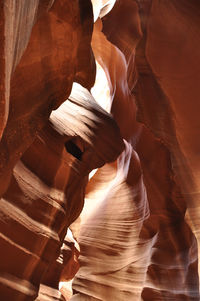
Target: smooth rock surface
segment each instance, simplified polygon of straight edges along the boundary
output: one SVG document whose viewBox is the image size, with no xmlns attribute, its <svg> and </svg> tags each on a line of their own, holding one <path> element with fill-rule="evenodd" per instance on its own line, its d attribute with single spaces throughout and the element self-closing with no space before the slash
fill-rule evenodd
<svg viewBox="0 0 200 301">
<path fill-rule="evenodd" d="M 117 246 L 125 244 L 127 235 L 120 236 L 120 230 L 113 232 L 114 222 L 119 210 L 110 211 L 108 223 L 107 219 L 106 210 L 112 200 L 113 187 L 109 184 L 115 179 L 116 167 L 106 167 L 98 170 L 88 184 L 88 201 L 83 212 L 79 238 L 81 250 L 80 261 L 81 266 L 74 282 L 75 295 L 72 300 L 199 300 L 198 265 L 197 241 L 190 227 L 185 219 L 186 210 L 188 205 L 183 188 L 184 184 L 177 177 L 178 170 L 174 164 L 174 155 L 169 145 L 172 134 L 167 135 L 177 127 L 173 125 L 173 112 L 168 103 L 164 102 L 165 96 L 159 84 L 162 77 L 157 80 L 147 61 L 150 57 L 144 49 L 152 49 L 156 65 L 159 58 L 164 63 L 164 58 L 153 41 L 145 48 L 146 35 L 153 36 L 159 38 L 159 34 L 155 27 L 150 33 L 153 22 L 156 18 L 156 14 L 152 13 L 150 9 L 158 10 L 157 17 L 159 19 L 159 7 L 171 8 L 171 4 L 156 1 L 151 5 L 151 1 L 141 1 L 139 10 L 135 1 L 118 1 L 111 12 L 103 20 L 103 31 L 107 37 L 114 45 L 110 45 L 101 32 L 100 20 L 96 22 L 92 44 L 96 59 L 105 71 L 108 81 L 112 103 L 111 111 L 119 126 L 122 134 L 132 145 L 139 155 L 143 172 L 143 180 L 145 184 L 147 193 L 150 216 L 142 222 L 142 228 L 135 226 L 133 237 L 138 234 L 141 241 L 136 239 L 132 252 L 132 258 L 129 263 L 133 270 L 128 270 L 122 259 L 118 261 L 123 264 L 117 269 L 118 277 L 116 282 L 115 264 L 109 271 L 109 262 L 113 260 L 111 251 L 109 252 L 111 243 L 117 253 Z M 118 192 L 115 205 L 123 199 L 124 205 L 129 195 L 127 190 L 122 195 Z M 122 10 L 135 17 L 127 18 L 127 22 L 120 23 Z M 127 200 L 127 206 L 121 207 L 121 216 L 125 217 L 122 223 L 126 224 L 126 212 L 129 203 Z M 140 261 L 134 252 L 138 243 L 140 247 L 140 255 L 144 262 Z M 132 175 L 132 182 L 137 173 L 137 169 L 130 168 Z M 169 21 L 165 22 L 160 18 L 165 26 L 169 31 Z M 141 202 L 141 207 L 145 208 L 145 197 Z M 152 21 L 146 20 L 147 11 Z M 141 39 L 139 46 L 134 50 L 140 37 Z M 134 102 L 136 96 L 138 111 L 136 109 Z M 120 78 L 127 82 L 121 85 Z M 172 66 L 177 65 L 171 58 Z M 94 200 L 96 209 L 91 207 Z M 198 212 L 193 210 L 193 214 L 197 216 Z M 115 256 L 120 259 L 121 252 Z M 145 34 L 141 37 L 141 28 Z M 172 148 L 176 148 L 177 143 L 174 143 Z M 127 287 L 131 280 L 133 285 Z M 101 205 L 106 204 L 103 211 Z M 140 218 L 139 216 L 136 224 L 139 224 Z M 141 123 L 136 120 L 136 110 L 138 119 Z M 118 31 L 112 30 L 118 26 Z M 181 158 L 177 154 L 177 161 Z M 126 113 L 123 118 L 123 109 Z M 123 256 L 124 260 L 130 257 Z M 179 9 L 180 15 L 183 11 Z M 140 17 L 142 22 L 140 28 Z M 135 53 L 137 58 L 135 63 Z M 124 229 L 123 225 L 120 229 Z"/>
<path fill-rule="evenodd" d="M 200 5 L 198 0 L 100 0 L 27 0 L 6 0 L 0 2 L 0 216 L 0 300 L 5 301 L 57 300 L 90 301 L 143 301 L 196 301 L 200 300 L 199 289 L 198 257 L 199 237 L 199 185 L 199 113 Z M 76 273 L 73 283 L 73 293 L 71 289 L 71 281 Z"/>
</svg>

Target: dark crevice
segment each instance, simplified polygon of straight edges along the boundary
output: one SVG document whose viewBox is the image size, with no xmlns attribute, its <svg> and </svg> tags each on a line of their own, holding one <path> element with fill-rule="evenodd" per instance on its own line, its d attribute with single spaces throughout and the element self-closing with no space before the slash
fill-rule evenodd
<svg viewBox="0 0 200 301">
<path fill-rule="evenodd" d="M 66 151 L 72 155 L 76 158 L 81 161 L 83 152 L 81 150 L 72 140 L 70 140 L 66 142 L 65 145 Z"/>
</svg>

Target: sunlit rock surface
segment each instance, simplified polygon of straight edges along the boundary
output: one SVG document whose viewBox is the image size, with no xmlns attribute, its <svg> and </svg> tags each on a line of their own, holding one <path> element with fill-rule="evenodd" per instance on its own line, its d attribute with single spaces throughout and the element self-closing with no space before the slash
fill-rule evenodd
<svg viewBox="0 0 200 301">
<path fill-rule="evenodd" d="M 139 155 L 143 172 L 143 179 L 146 187 L 149 209 L 149 217 L 143 221 L 142 227 L 137 227 L 142 219 L 139 215 L 133 232 L 130 236 L 120 236 L 120 231 L 113 232 L 116 224 L 115 219 L 118 213 L 114 206 L 123 199 L 124 207 L 120 207 L 120 218 L 124 216 L 121 228 L 123 232 L 127 221 L 125 212 L 129 207 L 124 205 L 129 197 L 129 193 L 117 194 L 116 201 L 107 221 L 107 209 L 112 201 L 113 188 L 108 185 L 115 177 L 115 172 L 113 168 L 103 168 L 96 173 L 88 185 L 89 194 L 85 204 L 85 214 L 83 213 L 79 237 L 81 250 L 80 261 L 81 266 L 74 282 L 74 288 L 76 293 L 71 300 L 199 300 L 198 275 L 197 266 L 198 262 L 197 245 L 196 239 L 185 219 L 186 210 L 189 206 L 188 201 L 185 197 L 185 184 L 181 180 L 174 164 L 174 154 L 169 146 L 170 132 L 173 138 L 173 114 L 169 102 L 162 103 L 164 93 L 159 84 L 163 77 L 157 79 L 149 67 L 145 40 L 148 39 L 147 15 L 153 20 L 157 20 L 155 15 L 150 9 L 157 9 L 157 18 L 161 17 L 159 11 L 163 4 L 154 0 L 151 8 L 151 1 L 140 1 L 139 11 L 137 3 L 133 1 L 118 1 L 111 12 L 103 20 L 103 32 L 112 45 L 107 42 L 105 36 L 100 32 L 101 26 L 96 23 L 93 36 L 92 44 L 95 57 L 106 73 L 112 101 L 111 111 L 119 126 L 122 134 L 128 140 Z M 114 246 L 116 253 L 118 245 L 125 245 L 129 237 L 129 243 L 135 241 L 131 254 L 132 258 L 125 255 L 127 262 L 119 267 L 112 262 L 112 253 L 110 246 Z M 156 42 L 152 41 L 149 45 L 157 63 L 157 57 L 168 66 L 164 56 L 156 46 Z M 169 13 L 169 23 L 161 19 L 167 31 L 169 29 L 168 23 L 172 26 L 175 21 Z M 136 97 L 138 109 L 137 114 L 140 123 L 136 122 L 135 113 L 134 96 Z M 159 38 L 159 34 L 155 27 L 149 35 Z M 127 16 L 133 16 L 120 23 L 122 12 Z M 171 8 L 171 4 L 163 3 L 166 11 Z M 140 252 L 138 258 L 136 252 L 138 244 Z M 198 216 L 198 210 L 193 218 L 195 222 Z M 91 206 L 95 199 L 96 210 Z M 133 167 L 132 177 L 137 174 Z M 189 209 L 188 217 L 193 223 Z M 121 84 L 120 78 L 124 78 L 125 83 Z M 176 37 L 177 33 L 173 31 L 171 35 Z M 176 64 L 171 56 L 172 66 Z M 175 150 L 177 144 L 170 144 Z M 104 188 L 108 191 L 105 199 Z M 133 208 L 133 212 L 137 214 L 137 208 Z M 105 201 L 104 216 L 102 207 Z M 184 163 L 184 169 L 183 176 L 187 168 Z M 142 203 L 145 209 L 145 197 Z M 110 261 L 113 268 L 109 270 Z M 178 152 L 176 160 L 180 160 Z M 118 253 L 118 259 L 123 252 Z M 144 31 L 143 38 L 140 31 Z M 182 11 L 180 6 L 179 16 Z M 165 46 L 165 52 L 169 47 Z M 134 188 L 135 193 L 139 192 Z"/>
<path fill-rule="evenodd" d="M 152 243 L 150 240 L 147 247 L 147 242 L 139 237 L 143 224 L 149 215 L 149 211 L 145 188 L 143 182 L 138 156 L 134 152 L 130 144 L 126 143 L 125 151 L 121 155 L 114 166 L 108 168 L 103 172 L 107 172 L 107 181 L 101 189 L 102 194 L 99 195 L 99 200 L 96 190 L 93 196 L 96 202 L 96 210 L 90 213 L 82 223 L 79 237 L 80 249 L 81 247 L 80 262 L 81 266 L 74 282 L 74 290 L 81 292 L 71 299 L 73 300 L 89 300 L 91 295 L 92 300 L 124 300 L 128 298 L 137 300 L 140 296 L 146 274 L 146 268 L 151 252 Z M 87 207 L 87 199 L 85 204 Z"/>
<path fill-rule="evenodd" d="M 200 217 L 199 204 L 199 134 L 200 130 L 199 111 L 200 10 L 199 1 L 174 0 L 170 1 L 148 0 L 43 0 L 6 0 L 0 2 L 0 138 L 0 250 L 1 254 L 0 269 L 0 301 L 58 300 L 69 301 L 138 301 L 199 301 L 198 249 Z"/>
<path fill-rule="evenodd" d="M 91 95 L 87 90 L 76 85 L 70 96 L 69 100 L 62 105 L 51 115 L 49 123 L 39 134 L 14 168 L 13 175 L 8 189 L 1 199 L 1 208 L 2 216 L 1 220 L 2 242 L 1 250 L 7 254 L 5 261 L 1 263 L 1 271 L 5 273 L 5 282 L 15 273 L 19 278 L 19 283 L 22 287 L 22 291 L 17 290 L 14 284 L 4 288 L 3 280 L 1 291 L 3 297 L 9 293 L 9 297 L 22 294 L 27 294 L 26 299 L 33 300 L 41 281 L 55 288 L 60 279 L 56 274 L 56 266 L 54 275 L 50 278 L 51 266 L 46 277 L 44 273 L 50 263 L 55 260 L 58 255 L 68 227 L 78 216 L 81 212 L 84 200 L 84 192 L 89 172 L 93 169 L 101 166 L 106 163 L 116 159 L 123 149 L 123 142 L 116 124 L 109 114 L 99 107 Z M 34 290 L 26 287 L 22 279 L 26 279 L 28 286 L 34 285 Z M 107 152 L 103 153 L 101 144 L 107 144 Z M 7 227 L 6 220 L 8 219 L 11 227 Z M 12 230 L 12 226 L 16 228 L 16 233 Z M 64 127 L 67 121 L 69 127 Z M 85 127 L 80 127 L 81 121 Z"/>
<path fill-rule="evenodd" d="M 48 120 L 49 115 L 53 109 L 57 108 L 62 102 L 66 100 L 70 93 L 73 81 L 76 79 L 87 87 L 93 86 L 95 66 L 90 44 L 93 24 L 92 7 L 90 1 L 74 1 L 74 2 L 62 0 L 52 1 L 4 1 L 2 5 L 3 15 L 5 19 L 3 23 L 4 27 L 4 32 L 2 32 L 2 39 L 4 38 L 5 53 L 2 59 L 4 61 L 5 67 L 2 71 L 4 75 L 1 79 L 6 89 L 2 95 L 1 112 L 0 112 L 2 124 L 1 129 L 4 130 L 0 145 L 1 162 L 0 169 L 0 193 L 2 194 L 6 189 L 10 174 L 14 166 L 24 152 L 33 141 L 36 134 L 45 124 Z M 80 59 L 83 56 L 88 61 L 87 66 L 87 73 Z M 6 23 L 10 30 L 7 34 L 6 27 Z M 87 15 L 83 13 L 86 8 Z M 35 16 L 32 15 L 35 9 Z M 26 25 L 26 30 L 22 29 Z M 8 18 L 14 18 L 13 21 Z M 30 36 L 28 39 L 28 32 Z M 8 112 L 9 116 L 7 121 Z"/>
</svg>

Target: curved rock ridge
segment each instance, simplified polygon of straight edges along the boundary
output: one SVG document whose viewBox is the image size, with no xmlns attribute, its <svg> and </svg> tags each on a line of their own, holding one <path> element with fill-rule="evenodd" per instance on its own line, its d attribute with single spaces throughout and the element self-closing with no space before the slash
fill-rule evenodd
<svg viewBox="0 0 200 301">
<path fill-rule="evenodd" d="M 142 178 L 141 170 L 138 157 L 129 143 L 125 142 L 125 150 L 118 159 L 115 165 L 110 171 L 111 175 L 115 173 L 114 178 L 109 180 L 101 189 L 102 194 L 98 200 L 98 194 L 96 194 L 96 207 L 94 211 L 82 221 L 78 240 L 81 248 L 80 259 L 80 263 L 81 267 L 74 280 L 73 288 L 80 293 L 76 295 L 70 300 L 124 300 L 127 298 L 138 300 L 140 296 L 146 274 L 146 262 L 150 258 L 152 241 L 150 241 L 147 249 L 146 242 L 140 238 L 140 234 L 143 223 L 149 216 L 148 204 L 145 189 Z"/>
<path fill-rule="evenodd" d="M 98 167 L 117 158 L 122 151 L 124 146 L 117 126 L 110 116 L 94 100 L 91 94 L 84 88 L 76 83 L 69 99 L 55 111 L 51 115 L 49 122 L 35 139 L 33 143 L 23 155 L 20 161 L 16 164 L 9 187 L 1 200 L 1 234 L 0 241 L 2 253 L 6 253 L 6 260 L 0 263 L 0 269 L 2 276 L 0 291 L 2 300 L 10 299 L 17 300 L 34 300 L 37 294 L 38 287 L 41 281 L 52 286 L 45 273 L 48 267 L 50 272 L 59 253 L 68 227 L 78 216 L 81 212 L 84 200 L 84 192 L 89 172 L 93 169 Z M 75 151 L 70 149 L 70 145 L 77 147 L 81 153 L 81 157 L 77 158 Z M 55 273 L 54 288 L 58 287 L 59 278 Z M 107 153 L 101 152 L 103 144 L 107 145 Z M 15 276 L 19 281 L 19 286 L 14 285 Z M 59 125 L 56 119 L 59 115 Z M 67 273 L 63 270 L 63 276 Z M 14 226 L 16 232 L 12 231 Z M 68 125 L 66 129 L 66 120 Z"/>
<path fill-rule="evenodd" d="M 172 1 L 169 5 L 163 2 L 155 1 L 151 1 L 148 6 L 142 0 L 141 15 L 143 30 L 145 34 L 138 50 L 137 64 L 139 72 L 138 91 L 138 103 L 140 115 L 140 120 L 146 124 L 156 136 L 164 142 L 170 152 L 170 158 L 172 165 L 175 182 L 179 185 L 183 199 L 182 204 L 185 208 L 183 212 L 185 218 L 185 211 L 187 207 L 186 218 L 196 237 L 199 245 L 199 214 L 198 193 L 199 189 L 198 170 L 198 139 L 193 138 L 197 135 L 199 126 L 198 109 L 198 102 L 196 102 L 199 92 L 198 85 L 199 37 L 197 33 L 199 30 L 199 3 L 196 1 L 186 2 L 188 1 Z M 197 283 L 198 278 L 197 271 L 193 272 L 191 277 L 195 278 Z M 187 297 L 174 295 L 174 299 L 181 300 Z M 199 296 L 198 289 L 196 294 L 193 298 L 198 300 Z M 152 113 L 152 108 L 156 106 L 157 110 Z M 184 232 L 184 239 L 186 242 L 186 235 Z M 197 258 L 197 251 L 193 252 Z M 155 28 L 159 29 L 155 34 Z"/>
<path fill-rule="evenodd" d="M 109 243 L 117 247 L 119 243 L 118 231 L 107 239 L 118 211 L 110 212 L 109 225 L 103 223 L 108 218 L 104 207 L 105 217 L 101 205 L 104 201 L 109 206 L 110 199 L 105 197 L 113 192 L 109 185 L 116 173 L 116 166 L 104 167 L 98 170 L 88 184 L 86 198 L 85 208 L 82 214 L 82 223 L 78 240 L 81 246 L 80 263 L 80 269 L 74 281 L 75 294 L 71 300 L 123 300 L 127 299 L 140 300 L 199 300 L 198 267 L 197 241 L 190 227 L 185 219 L 187 204 L 181 182 L 177 178 L 177 171 L 174 165 L 173 154 L 168 144 L 170 136 L 163 136 L 165 127 L 169 131 L 174 128 L 170 119 L 173 115 L 169 106 L 162 101 L 164 94 L 161 90 L 148 64 L 143 50 L 146 37 L 146 18 L 145 14 L 151 7 L 151 1 L 140 1 L 140 7 L 133 1 L 118 1 L 111 12 L 103 20 L 103 31 L 106 35 L 108 40 L 103 36 L 101 23 L 98 19 L 95 25 L 92 43 L 95 58 L 104 70 L 107 77 L 111 97 L 107 100 L 112 102 L 111 111 L 119 126 L 122 134 L 139 154 L 147 193 L 150 215 L 143 223 L 139 233 L 142 244 L 140 255 L 144 254 L 145 260 L 138 265 L 143 268 L 143 274 L 134 265 L 138 257 L 132 258 L 133 270 L 126 270 L 126 265 L 119 267 L 117 282 L 115 277 L 114 266 L 112 271 L 109 270 L 109 263 L 112 259 Z M 123 11 L 133 15 L 127 22 L 120 23 L 121 13 Z M 142 28 L 144 35 L 136 50 L 137 43 L 141 37 L 140 18 L 142 22 Z M 126 192 L 122 197 L 119 193 L 118 203 L 120 197 L 126 203 Z M 135 240 L 135 244 L 132 248 L 132 255 L 139 241 Z M 120 237 L 121 246 L 126 241 L 125 237 Z M 152 2 L 155 10 L 161 4 Z M 132 168 L 132 179 L 138 173 Z M 135 95 L 137 100 L 138 112 L 134 103 Z M 129 281 L 133 282 L 131 287 L 127 288 Z M 136 112 L 138 118 L 142 123 L 136 122 Z M 167 124 L 161 117 L 166 116 Z M 157 33 L 155 27 L 151 34 Z M 116 26 L 120 27 L 118 31 L 114 30 Z M 151 43 L 151 48 L 155 47 L 155 43 Z M 135 60 L 135 53 L 137 57 L 137 66 Z M 124 223 L 127 221 L 124 213 Z M 121 211 L 126 210 L 122 206 Z M 136 285 L 138 278 L 140 283 Z M 113 42 L 112 46 L 108 41 Z M 116 259 L 120 258 L 119 253 Z M 94 203 L 95 208 L 91 208 Z M 123 118 L 123 109 L 125 113 Z M 138 77 L 138 82 L 135 86 Z"/>
<path fill-rule="evenodd" d="M 45 300 L 48 295 L 49 300 L 54 300 L 55 296 L 60 300 L 65 300 L 65 299 L 69 300 L 72 296 L 71 281 L 79 268 L 78 258 L 80 250 L 79 246 L 73 237 L 73 236 L 69 228 L 63 242 L 58 258 L 50 264 L 42 280 L 42 284 L 40 286 L 39 294 L 37 300 Z M 59 288 L 61 292 L 58 291 L 58 282 L 59 284 Z"/>
<path fill-rule="evenodd" d="M 122 301 L 127 300 L 140 301 L 200 301 L 198 264 L 199 232 L 199 102 L 199 61 L 200 35 L 199 0 L 173 0 L 169 1 L 155 0 L 6 0 L 0 2 L 0 180 L 0 300 L 5 301 L 57 300 L 90 301 Z"/>
<path fill-rule="evenodd" d="M 3 71 L 3 80 L 7 79 L 7 83 L 2 84 L 9 91 L 2 94 L 1 122 L 3 120 L 2 129 L 5 128 L 0 142 L 0 153 L 1 157 L 0 170 L 0 194 L 6 191 L 11 173 L 14 166 L 28 147 L 30 146 L 39 130 L 47 123 L 52 109 L 56 109 L 59 105 L 67 99 L 70 94 L 73 81 L 78 80 L 85 86 L 90 87 L 93 85 L 95 70 L 94 60 L 90 45 L 93 23 L 92 7 L 89 0 L 83 1 L 74 1 L 74 2 L 62 0 L 50 1 L 34 1 L 5 1 L 4 19 L 9 23 L 9 18 L 13 17 L 9 29 L 12 33 L 12 24 L 16 24 L 17 36 L 12 43 L 10 39 L 11 32 L 6 38 L 10 40 L 8 56 L 2 58 L 9 67 Z M 87 70 L 84 70 L 85 66 L 82 63 L 82 56 L 91 63 L 87 65 Z M 27 24 L 26 31 L 22 30 L 22 24 Z M 9 111 L 9 117 L 5 127 L 6 115 Z M 5 99 L 5 93 L 8 95 L 9 99 Z M 12 77 L 10 81 L 11 70 L 13 71 Z M 36 19 L 37 13 L 41 16 Z M 86 8 L 87 14 L 83 13 Z"/>
<path fill-rule="evenodd" d="M 184 195 L 188 209 L 188 215 L 196 235 L 199 237 L 199 216 L 197 213 L 199 210 L 198 197 L 199 185 L 198 175 L 199 165 L 198 139 L 192 139 L 199 134 L 199 118 L 198 116 L 199 104 L 196 100 L 199 95 L 198 80 L 199 82 L 199 48 L 200 42 L 198 33 L 199 31 L 199 3 L 196 1 L 186 2 L 188 1 L 172 1 L 169 6 L 165 2 L 153 1 L 151 7 L 148 9 L 144 6 L 142 13 L 147 21 L 144 25 L 146 33 L 143 44 L 140 48 L 145 58 L 148 74 L 141 72 L 139 86 L 144 85 L 144 76 L 146 79 L 147 84 L 154 81 L 151 93 L 161 100 L 159 107 L 154 117 L 154 123 L 150 118 L 151 113 L 149 107 L 154 105 L 150 96 L 149 101 L 149 105 L 144 108 L 143 104 L 147 98 L 140 87 L 140 92 L 138 100 L 141 110 L 141 117 L 144 121 L 152 130 L 159 137 L 167 144 L 170 150 L 177 182 L 178 182 Z M 138 68 L 141 68 L 141 61 L 138 59 Z M 155 28 L 159 27 L 159 32 L 155 34 Z M 157 47 L 151 47 L 155 43 Z"/>
</svg>

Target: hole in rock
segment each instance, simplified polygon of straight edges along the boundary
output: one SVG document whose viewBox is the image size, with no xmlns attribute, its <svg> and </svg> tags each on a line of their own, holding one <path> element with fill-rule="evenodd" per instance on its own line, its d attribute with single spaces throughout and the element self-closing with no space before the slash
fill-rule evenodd
<svg viewBox="0 0 200 301">
<path fill-rule="evenodd" d="M 81 150 L 72 140 L 70 140 L 65 143 L 65 147 L 68 153 L 69 153 L 79 160 L 81 161 L 83 152 Z"/>
</svg>

